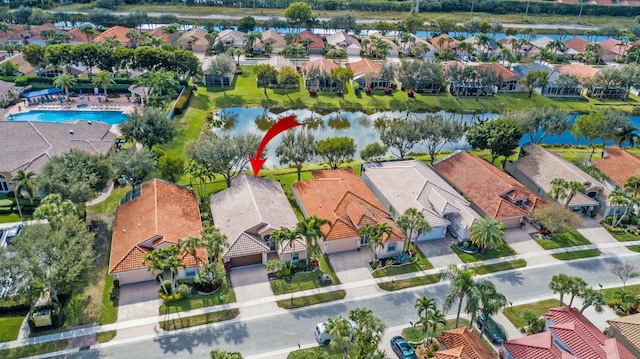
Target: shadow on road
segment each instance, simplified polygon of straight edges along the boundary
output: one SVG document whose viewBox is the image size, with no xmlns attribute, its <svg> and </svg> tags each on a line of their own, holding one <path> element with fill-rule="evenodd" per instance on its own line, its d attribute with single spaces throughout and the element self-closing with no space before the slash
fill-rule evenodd
<svg viewBox="0 0 640 359">
<path fill-rule="evenodd" d="M 201 345 L 205 345 L 211 347 L 224 346 L 225 343 L 232 343 L 235 345 L 242 344 L 248 335 L 246 324 L 242 323 L 234 323 L 218 328 L 204 328 L 186 335 L 177 334 L 175 335 L 164 335 L 153 340 L 157 342 L 165 353 L 170 353 L 175 354 L 185 351 L 193 355 L 193 349 Z M 164 333 L 163 331 L 156 331 L 159 336 Z"/>
<path fill-rule="evenodd" d="M 327 318 L 332 317 L 339 315 L 342 315 L 349 310 L 346 306 L 347 305 L 339 304 L 329 306 L 320 308 L 312 308 L 314 309 L 306 308 L 303 310 L 298 310 L 293 312 L 292 314 L 296 319 L 313 318 L 318 318 L 318 322 L 324 322 Z"/>
<path fill-rule="evenodd" d="M 521 286 L 523 283 L 523 278 L 524 278 L 521 272 L 511 272 L 509 273 L 504 273 L 495 275 L 496 278 L 502 282 L 507 282 L 511 284 L 513 286 Z"/>
</svg>

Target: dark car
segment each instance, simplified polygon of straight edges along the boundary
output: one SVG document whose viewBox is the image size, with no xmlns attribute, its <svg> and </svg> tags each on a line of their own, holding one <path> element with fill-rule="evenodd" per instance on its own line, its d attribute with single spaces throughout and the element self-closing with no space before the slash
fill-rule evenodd
<svg viewBox="0 0 640 359">
<path fill-rule="evenodd" d="M 10 244 L 12 239 L 16 237 L 19 233 L 23 226 L 21 225 L 17 225 L 8 229 L 7 232 L 5 240 L 6 244 L 8 245 Z"/>
<path fill-rule="evenodd" d="M 390 341 L 392 349 L 396 354 L 399 358 L 404 359 L 418 359 L 418 358 L 413 349 L 405 339 L 401 336 L 395 336 Z"/>
<path fill-rule="evenodd" d="M 493 319 L 490 315 L 486 320 L 484 315 L 480 315 L 477 320 L 478 329 L 482 330 L 483 325 L 487 327 L 484 330 L 485 334 L 490 338 L 492 343 L 498 344 L 502 344 L 502 342 L 506 340 L 505 330 L 497 323 Z"/>
</svg>

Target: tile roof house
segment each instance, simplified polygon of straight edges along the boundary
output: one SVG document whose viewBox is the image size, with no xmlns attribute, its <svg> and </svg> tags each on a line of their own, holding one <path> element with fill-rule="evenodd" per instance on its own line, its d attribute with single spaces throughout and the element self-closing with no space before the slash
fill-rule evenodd
<svg viewBox="0 0 640 359">
<path fill-rule="evenodd" d="M 263 51 L 265 44 L 269 44 L 272 49 L 271 53 L 276 54 L 282 51 L 287 45 L 284 36 L 274 30 L 270 29 L 261 33 L 262 39 L 257 39 L 254 48 Z"/>
<path fill-rule="evenodd" d="M 268 60 L 264 60 L 257 62 L 260 64 L 268 64 L 274 67 L 278 71 L 284 67 L 291 67 L 295 69 L 296 67 L 295 63 L 292 61 L 284 57 L 280 56 L 271 56 Z"/>
<path fill-rule="evenodd" d="M 629 47 L 630 47 L 628 43 L 625 43 L 612 38 L 608 38 L 600 42 L 599 43 L 602 49 L 607 50 L 612 53 L 617 57 L 625 56 Z"/>
<path fill-rule="evenodd" d="M 205 37 L 207 33 L 205 30 L 199 27 L 196 27 L 184 33 L 176 40 L 176 43 L 179 48 L 186 49 L 190 50 L 194 52 L 205 52 L 208 50 L 209 42 Z M 219 38 L 218 36 L 219 41 L 226 41 Z M 219 34 L 222 34 L 225 30 Z M 225 37 L 226 40 L 229 37 Z"/>
<path fill-rule="evenodd" d="M 472 223 L 482 217 L 470 207 L 470 203 L 466 200 L 431 168 L 420 161 L 413 160 L 370 162 L 363 163 L 361 169 L 361 178 L 395 218 L 401 215 L 408 209 L 413 208 L 420 210 L 428 221 L 432 228 L 430 232 L 422 234 L 417 240 L 419 241 L 446 237 L 447 229 L 459 240 L 469 240 Z"/>
<path fill-rule="evenodd" d="M 342 88 L 344 84 L 334 82 L 330 76 L 331 70 L 340 67 L 337 63 L 327 60 L 324 58 L 320 58 L 315 60 L 304 62 L 302 65 L 302 72 L 305 83 L 305 87 L 308 89 L 327 89 Z M 322 75 L 322 78 L 311 78 L 308 76 L 311 71 L 315 71 L 319 70 Z"/>
<path fill-rule="evenodd" d="M 117 207 L 113 233 L 109 268 L 109 272 L 117 277 L 122 285 L 156 279 L 143 263 L 144 256 L 155 249 L 176 245 L 182 240 L 190 236 L 200 236 L 202 228 L 199 208 L 195 193 L 193 189 L 157 179 L 144 183 L 138 190 L 137 195 Z M 179 268 L 178 278 L 184 278 L 195 275 L 195 261 L 192 255 L 186 253 L 181 256 L 187 268 Z M 205 248 L 198 248 L 197 257 L 203 262 L 208 260 Z"/>
<path fill-rule="evenodd" d="M 576 86 L 573 85 L 569 86 L 565 85 L 562 81 L 558 81 L 561 76 L 566 76 L 555 69 L 538 63 L 530 63 L 532 64 L 515 65 L 513 68 L 515 72 L 524 78 L 531 71 L 542 71 L 549 74 L 549 84 L 540 90 L 542 95 L 550 97 L 580 97 L 584 88 L 579 84 Z"/>
<path fill-rule="evenodd" d="M 352 36 L 349 35 L 343 31 L 340 31 L 333 34 L 326 36 L 327 43 L 336 47 L 337 48 L 341 48 L 346 50 L 348 56 L 359 56 L 362 48 L 358 40 Z"/>
<path fill-rule="evenodd" d="M 553 336 L 551 332 L 544 332 L 525 337 L 510 340 L 503 342 L 504 350 L 503 359 L 529 359 L 533 358 L 540 359 L 580 359 L 568 351 L 559 348 L 553 341 Z"/>
<path fill-rule="evenodd" d="M 521 146 L 518 160 L 512 163 L 507 163 L 505 169 L 513 176 L 534 192 L 543 195 L 552 190 L 551 182 L 556 178 L 561 178 L 567 181 L 577 181 L 585 186 L 585 193 L 577 192 L 570 198 L 558 198 L 559 203 L 580 212 L 584 215 L 588 215 L 591 211 L 596 209 L 605 217 L 609 215 L 612 209 L 618 207 L 611 207 L 609 197 L 610 189 L 606 186 L 573 164 L 556 154 L 536 144 L 529 143 Z"/>
<path fill-rule="evenodd" d="M 472 207 L 475 211 L 499 220 L 503 222 L 507 228 L 517 227 L 526 217 L 530 216 L 537 206 L 544 202 L 541 197 L 529 190 L 515 179 L 485 160 L 464 151 L 458 151 L 433 165 L 434 169 L 455 188 L 472 200 Z"/>
<path fill-rule="evenodd" d="M 434 353 L 436 359 L 490 359 L 495 357 L 484 344 L 477 333 L 472 329 L 461 327 L 460 328 L 444 331 L 442 335 L 437 337 L 437 339 L 440 344 L 440 349 Z"/>
<path fill-rule="evenodd" d="M 148 36 L 157 37 L 163 39 L 166 44 L 174 44 L 176 41 L 179 34 L 179 33 L 170 34 L 165 32 L 164 33 L 165 26 L 160 26 L 158 27 L 147 32 L 146 32 Z"/>
<path fill-rule="evenodd" d="M 310 54 L 323 54 L 325 45 L 324 41 L 321 36 L 312 32 L 308 30 L 300 32 L 300 44 L 304 40 L 308 38 L 314 40 L 307 45 L 303 44 L 307 49 Z"/>
<path fill-rule="evenodd" d="M 352 80 L 358 83 L 361 89 L 364 89 L 368 87 L 373 89 L 381 87 L 385 88 L 390 86 L 390 81 L 380 78 L 379 75 L 382 65 L 369 59 L 365 59 L 355 62 L 348 63 L 345 65 L 349 67 L 353 70 L 354 76 Z"/>
<path fill-rule="evenodd" d="M 394 57 L 398 56 L 399 50 L 400 49 L 398 45 L 394 42 L 388 38 L 379 33 L 375 32 L 369 34 L 366 38 L 370 39 L 368 40 L 380 39 L 389 46 L 389 56 Z"/>
<path fill-rule="evenodd" d="M 13 56 L 2 61 L 0 63 L 7 61 L 10 61 L 18 66 L 18 70 L 20 74 L 25 75 L 36 75 L 36 69 L 24 59 L 24 55 L 21 51 Z"/>
<path fill-rule="evenodd" d="M 577 63 L 572 63 L 574 64 L 553 67 L 555 70 L 562 74 L 570 76 L 576 77 L 582 81 L 587 81 L 597 74 L 597 70 L 589 66 L 584 65 Z"/>
<path fill-rule="evenodd" d="M 297 223 L 297 219 L 282 188 L 278 182 L 242 173 L 232 179 L 232 186 L 210 197 L 210 204 L 214 223 L 227 238 L 228 246 L 224 249 L 222 256 L 225 262 L 230 262 L 233 267 L 267 263 L 267 253 L 276 253 L 281 260 L 288 262 L 293 255 L 293 261 L 306 259 L 306 242 L 300 238 L 296 239 L 291 246 L 287 243 L 277 245 L 268 242 L 271 233 L 282 228 L 293 229 Z"/>
<path fill-rule="evenodd" d="M 86 33 L 82 32 L 80 28 L 76 27 L 66 32 L 69 37 L 69 43 L 72 44 L 77 44 L 88 43 L 90 42 L 88 37 Z"/>
<path fill-rule="evenodd" d="M 446 34 L 441 34 L 430 39 L 431 45 L 435 48 L 437 52 L 441 52 L 445 51 L 449 49 L 455 49 L 459 41 L 451 37 Z M 440 39 L 444 39 L 441 43 Z"/>
<path fill-rule="evenodd" d="M 21 44 L 21 39 L 18 34 L 25 30 L 25 28 L 19 25 L 13 24 L 8 24 L 8 29 L 5 33 L 0 33 L 0 44 L 10 43 L 17 44 Z"/>
<path fill-rule="evenodd" d="M 611 146 L 604 149 L 602 158 L 593 161 L 593 165 L 603 172 L 613 184 L 619 188 L 623 189 L 625 183 L 629 178 L 634 177 L 640 178 L 640 157 L 637 156 L 617 146 Z"/>
<path fill-rule="evenodd" d="M 111 126 L 100 122 L 79 121 L 60 123 L 55 123 L 23 121 L 0 121 L 0 179 L 0 192 L 6 192 L 10 189 L 9 182 L 18 169 L 38 173 L 51 157 L 64 154 L 72 149 L 77 149 L 98 155 L 105 155 L 113 150 L 117 134 L 111 131 Z M 17 144 L 29 144 L 27 146 Z"/>
<path fill-rule="evenodd" d="M 607 321 L 610 326 L 610 330 L 613 334 L 614 337 L 632 353 L 634 354 L 636 358 L 640 358 L 640 313 L 619 318 L 611 319 Z"/>
<path fill-rule="evenodd" d="M 43 46 L 45 46 L 46 40 L 39 34 L 44 30 L 51 30 L 58 31 L 57 27 L 52 23 L 46 23 L 30 29 L 26 29 L 18 33 L 14 33 L 10 38 L 14 40 L 18 40 L 18 42 L 14 41 L 9 41 L 15 43 L 20 43 L 24 45 L 29 44 L 33 44 Z"/>
<path fill-rule="evenodd" d="M 93 39 L 93 42 L 99 44 L 103 43 L 106 39 L 110 39 L 118 42 L 124 47 L 129 47 L 134 46 L 130 39 L 126 37 L 127 32 L 132 29 L 122 26 L 116 25 L 106 30 Z"/>
<path fill-rule="evenodd" d="M 327 237 L 318 241 L 323 253 L 333 253 L 354 250 L 367 244 L 367 238 L 359 236 L 359 229 L 366 224 L 372 225 L 386 223 L 393 229 L 391 235 L 383 237 L 384 248 L 377 248 L 379 258 L 394 256 L 403 251 L 404 234 L 398 229 L 389 213 L 363 181 L 350 168 L 337 170 L 316 171 L 312 172 L 314 179 L 299 181 L 293 184 L 293 195 L 305 217 L 314 216 L 329 220 L 331 224 L 323 226 L 322 230 Z"/>
<path fill-rule="evenodd" d="M 244 33 L 231 29 L 227 29 L 222 31 L 218 34 L 217 42 L 221 42 L 226 46 L 228 46 L 236 48 L 240 48 L 244 47 L 246 39 Z"/>
<path fill-rule="evenodd" d="M 573 49 L 579 53 L 585 52 L 585 45 L 589 43 L 588 41 L 579 37 L 575 37 L 573 38 L 568 40 L 564 42 L 565 46 L 569 48 Z"/>
<path fill-rule="evenodd" d="M 609 338 L 586 318 L 580 311 L 575 308 L 565 307 L 551 308 L 548 313 L 543 314 L 546 320 L 546 327 L 552 334 L 555 340 L 560 342 L 569 351 L 578 358 L 601 359 L 630 359 L 637 358 L 615 338 Z"/>
<path fill-rule="evenodd" d="M 497 88 L 497 92 L 528 92 L 528 88 L 523 84 L 521 82 L 523 78 L 508 68 L 497 63 L 488 64 L 476 66 L 477 70 L 483 69 L 487 69 L 495 73 L 502 78 L 502 82 Z"/>
</svg>

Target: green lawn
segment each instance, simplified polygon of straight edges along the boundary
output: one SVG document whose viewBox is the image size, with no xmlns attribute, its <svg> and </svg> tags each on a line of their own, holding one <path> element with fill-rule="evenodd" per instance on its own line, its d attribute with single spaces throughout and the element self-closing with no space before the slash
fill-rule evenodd
<svg viewBox="0 0 640 359">
<path fill-rule="evenodd" d="M 100 313 L 99 324 L 103 325 L 113 323 L 117 320 L 117 315 L 118 299 L 112 300 L 110 297 L 110 290 L 113 286 L 114 279 L 112 275 L 107 274 L 105 278 L 105 283 L 102 296 L 102 308 Z"/>
<path fill-rule="evenodd" d="M 127 191 L 131 190 L 130 185 L 125 187 L 118 187 L 114 188 L 110 196 L 104 201 L 100 203 L 87 207 L 87 214 L 94 213 L 102 215 L 111 215 L 115 214 L 116 209 L 122 199 Z"/>
<path fill-rule="evenodd" d="M 590 244 L 590 242 L 576 230 L 572 228 L 572 230 L 562 233 L 555 233 L 551 239 L 537 239 L 536 241 L 540 246 L 546 250 L 569 247 Z"/>
<path fill-rule="evenodd" d="M 526 326 L 527 324 L 526 320 L 522 316 L 523 312 L 530 311 L 537 315 L 541 315 L 547 312 L 550 308 L 554 308 L 560 306 L 559 299 L 559 294 L 557 299 L 555 298 L 537 302 L 520 305 L 509 307 L 504 308 L 502 312 L 511 322 L 516 328 L 520 328 Z"/>
<path fill-rule="evenodd" d="M 2 316 L 0 319 L 0 342 L 12 341 L 17 339 L 20 327 L 24 319 L 24 316 Z"/>
<path fill-rule="evenodd" d="M 575 259 L 592 257 L 596 257 L 600 255 L 600 251 L 597 249 L 589 249 L 585 250 L 573 251 L 569 251 L 562 253 L 552 254 L 553 257 L 560 260 L 571 260 Z"/>
<path fill-rule="evenodd" d="M 160 327 L 165 330 L 170 331 L 211 323 L 229 320 L 233 319 L 239 315 L 239 309 L 231 309 L 222 311 L 187 317 L 169 320 L 160 322 Z"/>
<path fill-rule="evenodd" d="M 16 213 L 11 213 L 13 214 L 4 214 L 0 215 L 0 223 L 7 223 L 20 222 L 21 220 L 20 216 Z M 32 220 L 33 218 L 32 216 L 28 215 L 24 215 L 23 218 L 25 221 L 28 220 Z"/>
<path fill-rule="evenodd" d="M 636 252 L 640 252 L 640 245 L 635 245 L 637 246 L 627 246 L 626 248 L 632 251 Z"/>
<path fill-rule="evenodd" d="M 456 248 L 455 244 L 450 245 L 452 249 L 464 263 L 468 263 L 487 260 L 491 259 L 504 257 L 514 255 L 516 254 L 514 250 L 506 243 L 497 249 L 489 249 L 485 255 L 479 252 L 475 254 L 468 254 L 461 251 Z"/>
<path fill-rule="evenodd" d="M 439 282 L 441 278 L 441 274 L 433 274 L 400 280 L 393 280 L 386 282 L 378 284 L 379 288 L 388 291 L 393 291 L 413 287 L 431 284 Z"/>
<path fill-rule="evenodd" d="M 278 295 L 312 289 L 321 287 L 316 277 L 321 273 L 318 270 L 310 273 L 303 273 L 297 274 L 292 277 L 291 283 L 287 283 L 284 279 L 278 279 L 270 281 L 271 287 L 274 295 Z M 329 274 L 333 280 L 332 285 L 341 284 L 331 265 L 324 256 L 318 256 L 318 260 L 320 264 L 320 271 Z"/>
<path fill-rule="evenodd" d="M 485 274 L 513 269 L 518 268 L 525 267 L 527 262 L 523 259 L 518 259 L 516 260 L 510 261 L 493 264 L 485 265 L 481 265 L 475 268 L 475 272 L 480 275 Z"/>
<path fill-rule="evenodd" d="M 343 290 L 331 291 L 333 292 L 323 293 L 301 297 L 294 298 L 292 294 L 292 299 L 286 299 L 277 301 L 277 305 L 282 308 L 287 309 L 293 309 L 317 304 L 339 300 L 343 299 L 346 295 L 346 292 Z"/>
<path fill-rule="evenodd" d="M 111 340 L 116 336 L 117 332 L 118 331 L 112 330 L 114 331 L 109 331 L 97 333 L 96 335 L 96 339 L 98 342 L 99 343 L 103 343 L 107 342 Z"/>
<path fill-rule="evenodd" d="M 68 340 L 57 340 L 59 341 L 46 342 L 46 343 L 30 345 L 12 349 L 0 350 L 0 358 L 7 359 L 12 359 L 23 358 L 42 354 L 54 352 L 62 350 L 66 348 L 69 342 Z"/>
<path fill-rule="evenodd" d="M 630 233 L 625 232 L 623 233 L 617 233 L 609 232 L 613 237 L 622 242 L 627 241 L 635 241 L 640 240 L 640 236 L 637 236 Z"/>
<path fill-rule="evenodd" d="M 372 273 L 375 278 L 379 278 L 388 276 L 392 276 L 401 274 L 417 272 L 419 271 L 433 269 L 433 266 L 419 248 L 420 247 L 414 246 L 417 250 L 417 255 L 418 259 L 414 263 L 406 265 L 394 267 L 388 267 L 383 269 L 377 270 Z"/>
<path fill-rule="evenodd" d="M 207 295 L 192 294 L 187 298 L 182 299 L 178 301 L 160 304 L 159 313 L 161 315 L 192 310 L 216 305 L 232 303 L 236 301 L 235 293 L 229 285 L 222 285 L 215 294 Z M 227 283 L 230 283 L 230 279 L 227 277 Z"/>
<path fill-rule="evenodd" d="M 422 342 L 425 338 L 425 333 L 423 331 L 421 326 L 414 326 L 410 327 L 407 327 L 402 330 L 402 335 L 408 342 L 413 343 L 417 343 Z M 446 330 L 455 329 L 455 319 L 448 319 L 443 327 L 441 324 L 438 328 L 435 336 L 434 333 L 429 333 L 430 337 L 440 336 Z M 461 327 L 463 326 L 468 327 L 469 325 L 469 320 L 460 317 L 458 326 Z"/>
<path fill-rule="evenodd" d="M 297 350 L 289 353 L 286 359 L 314 359 L 318 358 L 327 359 L 343 359 L 343 356 L 340 350 L 337 346 L 327 345 L 321 345 L 321 346 L 304 349 Z M 355 358 L 355 350 L 349 350 L 349 358 Z"/>
<path fill-rule="evenodd" d="M 619 289 L 624 287 L 621 286 L 616 288 L 611 288 L 602 290 L 604 294 L 607 301 L 612 300 L 615 292 L 618 288 Z M 625 287 L 624 288 L 625 289 L 632 292 L 637 294 L 640 295 L 640 284 L 636 284 L 634 285 L 629 285 Z"/>
</svg>

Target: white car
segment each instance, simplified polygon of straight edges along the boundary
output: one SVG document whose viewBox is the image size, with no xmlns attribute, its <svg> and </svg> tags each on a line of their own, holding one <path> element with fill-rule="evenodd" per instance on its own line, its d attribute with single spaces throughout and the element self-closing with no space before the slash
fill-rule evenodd
<svg viewBox="0 0 640 359">
<path fill-rule="evenodd" d="M 318 343 L 326 345 L 329 344 L 332 338 L 326 333 L 325 328 L 325 323 L 318 323 L 315 327 L 315 336 Z M 350 320 L 349 321 L 349 322 L 353 329 L 355 330 L 357 327 L 356 323 Z"/>
</svg>

